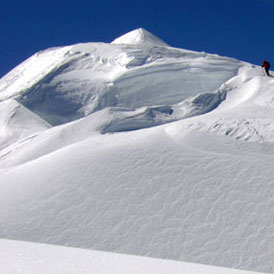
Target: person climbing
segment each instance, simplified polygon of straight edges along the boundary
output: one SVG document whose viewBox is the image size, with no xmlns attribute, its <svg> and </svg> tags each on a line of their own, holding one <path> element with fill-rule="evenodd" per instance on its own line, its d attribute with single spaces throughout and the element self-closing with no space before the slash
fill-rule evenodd
<svg viewBox="0 0 274 274">
<path fill-rule="evenodd" d="M 269 62 L 265 60 L 264 59 L 262 66 L 264 68 L 267 75 L 270 76 L 269 71 L 270 67 L 271 67 Z"/>
</svg>

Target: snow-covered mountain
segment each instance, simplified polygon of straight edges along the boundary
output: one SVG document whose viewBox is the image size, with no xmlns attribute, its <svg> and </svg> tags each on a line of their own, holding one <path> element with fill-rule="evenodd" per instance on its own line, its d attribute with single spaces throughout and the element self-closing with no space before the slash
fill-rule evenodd
<svg viewBox="0 0 274 274">
<path fill-rule="evenodd" d="M 260 67 L 233 59 L 216 55 L 174 48 L 143 29 L 138 29 L 116 39 L 111 43 L 89 43 L 49 49 L 36 54 L 17 67 L 0 80 L 0 229 L 1 238 L 45 243 L 208 264 L 257 271 L 274 272 L 273 248 L 274 238 L 274 197 L 272 193 L 274 186 L 273 172 L 274 164 L 274 79 L 265 75 Z"/>
</svg>

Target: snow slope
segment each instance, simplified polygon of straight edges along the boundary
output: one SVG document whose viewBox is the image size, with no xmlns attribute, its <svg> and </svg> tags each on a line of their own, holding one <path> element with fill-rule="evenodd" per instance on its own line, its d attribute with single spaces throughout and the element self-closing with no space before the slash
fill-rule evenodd
<svg viewBox="0 0 274 274">
<path fill-rule="evenodd" d="M 4 110 L 0 117 L 5 130 L 0 131 L 0 238 L 46 243 L 209 264 L 263 272 L 274 272 L 273 249 L 274 211 L 273 207 L 274 129 L 273 117 L 274 105 L 274 78 L 265 76 L 260 68 L 237 60 L 210 54 L 173 48 L 141 28 L 114 40 L 112 44 L 96 43 L 81 44 L 46 50 L 31 57 L 0 80 L 0 108 Z"/>
<path fill-rule="evenodd" d="M 100 274 L 106 273 L 111 274 L 138 274 L 151 273 L 164 274 L 168 273 L 177 274 L 187 273 L 204 274 L 212 273 L 225 274 L 251 274 L 256 272 L 251 272 L 201 265 L 171 261 L 116 254 L 112 253 L 100 252 L 71 248 L 64 248 L 64 247 L 4 240 L 0 240 L 1 245 L 0 254 L 1 263 L 0 268 L 1 273 L 10 274 L 26 274 L 37 273 L 41 274 L 45 273 L 58 274 L 77 274 L 81 273 Z"/>
</svg>

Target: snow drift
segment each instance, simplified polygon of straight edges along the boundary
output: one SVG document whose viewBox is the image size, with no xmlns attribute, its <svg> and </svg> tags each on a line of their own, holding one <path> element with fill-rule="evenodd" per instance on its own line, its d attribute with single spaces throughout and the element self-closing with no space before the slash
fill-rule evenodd
<svg viewBox="0 0 274 274">
<path fill-rule="evenodd" d="M 273 176 L 274 126 L 273 120 L 274 102 L 274 79 L 263 75 L 259 67 L 230 58 L 205 53 L 173 48 L 143 29 L 139 29 L 114 40 L 111 44 L 101 43 L 89 43 L 49 49 L 36 54 L 17 67 L 0 80 L 0 107 L 1 111 L 0 152 L 0 237 L 19 240 L 38 242 L 203 263 L 256 271 L 273 272 L 273 198 L 271 194 L 274 186 Z"/>
</svg>

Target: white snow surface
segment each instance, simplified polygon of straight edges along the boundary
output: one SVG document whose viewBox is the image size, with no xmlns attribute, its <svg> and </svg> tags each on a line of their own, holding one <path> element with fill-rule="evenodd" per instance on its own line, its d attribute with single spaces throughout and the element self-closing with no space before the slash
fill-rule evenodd
<svg viewBox="0 0 274 274">
<path fill-rule="evenodd" d="M 221 84 L 235 75 L 241 65 L 240 61 L 208 54 L 167 47 L 151 46 L 151 40 L 158 40 L 152 34 L 148 34 L 145 30 L 137 30 L 127 35 L 133 40 L 141 35 L 142 47 L 138 43 L 128 44 L 118 44 L 90 43 L 51 49 L 37 53 L 13 70 L 0 80 L 0 102 L 9 98 L 15 98 L 19 102 L 42 117 L 53 125 L 59 124 L 84 117 L 96 111 L 110 107 L 135 108 L 159 105 L 175 104 L 201 93 L 214 92 Z M 214 79 L 210 76 L 213 70 L 215 74 Z"/>
<path fill-rule="evenodd" d="M 0 80 L 0 238 L 36 242 L 185 261 L 263 272 L 274 273 L 274 197 L 272 193 L 274 186 L 273 174 L 274 166 L 274 78 L 266 76 L 260 67 L 233 59 L 216 55 L 174 48 L 159 42 L 158 38 L 141 28 L 115 40 L 111 43 L 87 43 L 45 50 L 31 57 Z"/>
<path fill-rule="evenodd" d="M 162 40 L 144 29 L 140 28 L 135 30 L 134 30 L 116 39 L 111 43 L 114 44 L 125 44 L 143 46 L 152 46 L 152 47 L 156 46 L 161 47 L 165 47 L 169 45 Z"/>
<path fill-rule="evenodd" d="M 0 240 L 1 247 L 0 252 L 0 261 L 1 259 L 0 269 L 1 273 L 10 274 L 29 274 L 33 273 L 46 274 L 77 274 L 81 273 L 100 274 L 129 274 L 164 274 L 168 273 L 173 274 L 209 274 L 213 273 L 224 274 L 257 274 L 254 272 L 242 271 L 217 267 L 179 262 L 168 260 L 163 260 L 133 256 L 110 253 L 56 246 L 6 240 Z"/>
</svg>

